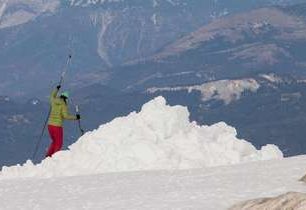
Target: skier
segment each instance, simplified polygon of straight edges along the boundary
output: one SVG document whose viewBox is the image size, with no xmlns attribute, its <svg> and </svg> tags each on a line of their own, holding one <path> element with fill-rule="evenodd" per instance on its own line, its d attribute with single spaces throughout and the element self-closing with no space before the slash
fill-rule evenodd
<svg viewBox="0 0 306 210">
<path fill-rule="evenodd" d="M 80 115 L 78 114 L 74 115 L 70 115 L 68 111 L 68 108 L 67 101 L 69 97 L 69 93 L 65 92 L 61 93 L 60 97 L 56 97 L 61 87 L 62 86 L 58 85 L 55 90 L 53 90 L 50 97 L 51 111 L 48 122 L 48 128 L 49 134 L 52 140 L 52 142 L 47 152 L 46 157 L 50 157 L 55 153 L 61 149 L 63 142 L 63 120 L 80 120 Z"/>
</svg>

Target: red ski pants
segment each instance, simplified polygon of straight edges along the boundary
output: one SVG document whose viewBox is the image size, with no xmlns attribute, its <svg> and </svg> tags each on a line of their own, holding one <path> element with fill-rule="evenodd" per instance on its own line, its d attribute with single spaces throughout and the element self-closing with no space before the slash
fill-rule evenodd
<svg viewBox="0 0 306 210">
<path fill-rule="evenodd" d="M 55 153 L 60 150 L 61 150 L 63 143 L 63 128 L 61 127 L 50 125 L 48 125 L 48 128 L 49 134 L 51 138 L 52 142 L 47 152 L 46 157 L 50 157 Z"/>
</svg>

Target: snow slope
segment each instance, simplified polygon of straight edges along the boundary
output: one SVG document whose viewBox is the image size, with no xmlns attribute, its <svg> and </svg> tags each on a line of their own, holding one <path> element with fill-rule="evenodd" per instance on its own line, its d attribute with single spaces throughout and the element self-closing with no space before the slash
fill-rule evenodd
<svg viewBox="0 0 306 210">
<path fill-rule="evenodd" d="M 8 179 L 22 177 L 47 177 L 72 176 L 112 172 L 175 169 L 190 169 L 241 163 L 253 161 L 273 159 L 283 157 L 282 153 L 275 145 L 267 145 L 258 150 L 250 143 L 236 138 L 236 130 L 222 122 L 211 126 L 199 126 L 194 122 L 189 122 L 189 113 L 186 107 L 166 105 L 166 100 L 162 97 L 158 97 L 144 105 L 139 113 L 134 112 L 125 117 L 115 119 L 111 122 L 101 126 L 97 130 L 87 133 L 83 136 L 74 144 L 69 147 L 69 150 L 56 153 L 52 158 L 46 158 L 41 164 L 34 166 L 30 160 L 22 166 L 3 167 L 0 173 L 0 179 Z"/>
<path fill-rule="evenodd" d="M 248 79 L 234 80 L 222 80 L 205 83 L 201 85 L 177 87 L 170 88 L 172 87 L 158 88 L 154 87 L 147 90 L 147 92 L 152 93 L 163 91 L 178 91 L 187 90 L 189 93 L 193 91 L 200 91 L 202 96 L 202 101 L 208 101 L 213 99 L 220 100 L 224 101 L 225 104 L 230 104 L 232 101 L 239 100 L 243 92 L 247 91 L 256 92 L 260 87 L 260 85 L 255 79 L 249 78 Z"/>
<path fill-rule="evenodd" d="M 76 177 L 66 177 L 47 179 L 36 179 L 10 180 L 0 181 L 0 202 L 2 210 L 15 210 L 22 209 L 27 210 L 40 209 L 49 210 L 88 209 L 93 210 L 98 209 L 109 210 L 107 209 L 118 210 L 134 209 L 149 210 L 172 210 L 176 209 L 185 210 L 225 210 L 238 202 L 261 197 L 277 196 L 289 191 L 306 192 L 305 184 L 297 181 L 306 172 L 306 156 L 301 156 L 288 159 L 257 162 L 231 166 L 180 171 L 176 170 L 168 171 L 137 172 L 129 173 L 115 173 Z"/>
</svg>

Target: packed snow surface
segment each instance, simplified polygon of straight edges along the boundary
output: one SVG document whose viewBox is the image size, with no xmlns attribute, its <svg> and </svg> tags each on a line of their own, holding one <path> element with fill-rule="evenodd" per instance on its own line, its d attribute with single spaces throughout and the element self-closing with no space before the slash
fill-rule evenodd
<svg viewBox="0 0 306 210">
<path fill-rule="evenodd" d="M 264 197 L 273 197 L 289 192 L 306 192 L 305 183 L 297 181 L 306 173 L 306 156 L 302 156 L 286 159 L 255 162 L 228 166 L 224 166 L 193 170 L 149 171 L 144 171 L 127 173 L 125 172 L 73 177 L 62 177 L 47 179 L 40 179 L 34 178 L 14 180 L 0 180 L 0 198 L 1 210 L 15 210 L 19 209 L 28 210 L 40 209 L 47 210 L 74 210 L 79 209 L 102 210 L 212 210 L 228 210 L 232 206 L 246 200 Z M 271 210 L 268 208 L 262 208 L 261 210 Z"/>
<path fill-rule="evenodd" d="M 134 112 L 125 117 L 117 118 L 110 122 L 101 126 L 96 130 L 89 132 L 84 135 L 74 144 L 69 147 L 69 150 L 56 153 L 53 157 L 43 160 L 41 164 L 33 165 L 30 160 L 22 166 L 3 167 L 0 173 L 0 179 L 23 177 L 40 177 L 71 176 L 112 172 L 154 170 L 169 170 L 203 168 L 206 167 L 242 163 L 252 161 L 275 159 L 283 157 L 282 153 L 275 145 L 267 145 L 258 150 L 251 144 L 244 140 L 240 140 L 236 138 L 236 130 L 222 122 L 211 126 L 199 126 L 194 122 L 189 122 L 189 113 L 186 107 L 166 105 L 166 100 L 162 97 L 158 97 L 144 105 L 139 113 Z"/>
</svg>

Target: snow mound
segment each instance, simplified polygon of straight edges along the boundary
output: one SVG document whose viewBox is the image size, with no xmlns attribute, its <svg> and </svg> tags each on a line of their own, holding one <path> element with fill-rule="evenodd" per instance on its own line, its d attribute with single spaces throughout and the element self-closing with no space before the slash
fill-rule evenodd
<svg viewBox="0 0 306 210">
<path fill-rule="evenodd" d="M 139 113 L 133 112 L 125 117 L 119 117 L 108 123 L 101 126 L 96 130 L 88 132 L 84 135 L 75 143 L 69 147 L 69 150 L 56 153 L 52 158 L 48 158 L 42 161 L 42 163 L 35 165 L 29 160 L 22 166 L 3 167 L 0 173 L 0 179 L 20 177 L 43 177 L 66 176 L 84 175 L 100 173 L 129 171 L 150 170 L 167 170 L 190 169 L 241 163 L 252 161 L 274 159 L 283 157 L 282 153 L 277 146 L 271 145 L 264 146 L 259 151 L 251 144 L 244 140 L 240 140 L 236 138 L 236 130 L 222 122 L 211 126 L 199 126 L 194 122 L 189 122 L 189 113 L 186 107 L 166 105 L 166 100 L 162 97 L 158 97 L 144 105 Z"/>
</svg>

